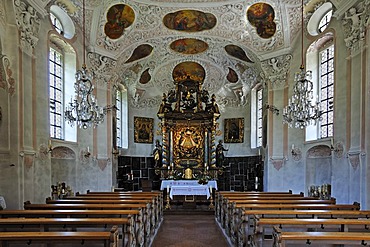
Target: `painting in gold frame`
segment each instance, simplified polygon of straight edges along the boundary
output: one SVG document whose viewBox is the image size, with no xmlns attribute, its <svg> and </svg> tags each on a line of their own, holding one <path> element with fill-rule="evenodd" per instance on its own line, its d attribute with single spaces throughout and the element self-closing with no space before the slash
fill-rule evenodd
<svg viewBox="0 0 370 247">
<path fill-rule="evenodd" d="M 134 117 L 134 142 L 137 143 L 153 143 L 153 127 L 154 119 L 152 118 L 138 117 Z"/>
<path fill-rule="evenodd" d="M 244 141 L 244 118 L 232 118 L 228 119 L 224 119 L 224 142 L 227 143 L 243 143 Z"/>
</svg>

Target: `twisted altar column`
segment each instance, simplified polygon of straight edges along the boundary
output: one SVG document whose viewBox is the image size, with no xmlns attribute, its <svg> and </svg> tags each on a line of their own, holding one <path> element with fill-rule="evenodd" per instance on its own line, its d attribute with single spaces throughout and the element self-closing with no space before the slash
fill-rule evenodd
<svg viewBox="0 0 370 247">
<path fill-rule="evenodd" d="M 215 140 L 216 132 L 216 128 L 212 127 L 214 128 L 211 128 L 211 131 L 209 139 L 210 139 L 210 165 L 211 167 L 215 167 L 216 165 L 216 145 Z"/>
<path fill-rule="evenodd" d="M 162 157 L 162 167 L 167 167 L 169 164 L 169 154 L 170 156 L 169 147 L 169 136 L 167 131 L 167 127 L 166 127 L 164 122 L 162 119 L 162 141 L 163 139 L 162 148 L 162 152 L 163 150 Z"/>
</svg>

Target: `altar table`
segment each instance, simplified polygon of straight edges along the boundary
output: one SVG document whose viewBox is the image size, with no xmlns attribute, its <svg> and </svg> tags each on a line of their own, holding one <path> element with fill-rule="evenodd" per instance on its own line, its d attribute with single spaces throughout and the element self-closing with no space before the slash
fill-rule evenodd
<svg viewBox="0 0 370 247">
<path fill-rule="evenodd" d="M 189 186 L 172 186 L 170 192 L 169 196 L 172 200 L 174 195 L 182 195 L 186 196 L 189 195 L 193 196 L 202 195 L 206 195 L 207 197 L 207 199 L 211 196 L 210 191 L 208 186 L 204 185 L 201 185 L 197 184 L 199 185 Z"/>
<path fill-rule="evenodd" d="M 172 188 L 174 186 L 200 186 L 200 183 L 199 185 L 198 180 L 162 180 L 160 190 L 165 190 L 167 187 L 168 185 L 168 188 Z M 215 189 L 216 190 L 218 190 L 217 183 L 218 182 L 214 180 L 210 180 L 205 186 L 207 186 L 208 190 L 211 187 Z"/>
</svg>

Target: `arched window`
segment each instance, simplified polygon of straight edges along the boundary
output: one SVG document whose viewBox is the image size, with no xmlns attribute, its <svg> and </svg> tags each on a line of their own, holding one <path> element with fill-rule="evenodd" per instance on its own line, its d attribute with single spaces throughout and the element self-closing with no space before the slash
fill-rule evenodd
<svg viewBox="0 0 370 247">
<path fill-rule="evenodd" d="M 65 105 L 68 100 L 74 98 L 74 87 L 76 67 L 76 55 L 74 50 L 65 38 L 66 34 L 63 27 L 65 27 L 63 20 L 60 19 L 60 16 L 68 15 L 58 7 L 56 9 L 52 6 L 51 10 L 58 10 L 55 12 L 50 12 L 50 18 L 53 28 L 59 33 L 52 32 L 49 36 L 49 103 L 50 136 L 51 138 L 69 141 L 76 141 L 77 137 L 77 132 L 76 127 L 66 124 L 64 119 Z M 69 30 L 68 34 L 71 35 L 71 30 L 75 30 L 72 22 L 71 22 L 68 30 Z M 69 18 L 64 17 L 64 21 Z"/>
<path fill-rule="evenodd" d="M 322 18 L 319 23 L 318 28 L 319 32 L 321 33 L 325 31 L 325 30 L 328 26 L 330 22 L 332 15 L 332 11 L 333 13 L 332 9 L 328 11 Z"/>
<path fill-rule="evenodd" d="M 317 36 L 325 31 L 329 25 L 332 17 L 333 7 L 331 3 L 327 2 L 323 4 L 312 14 L 307 24 L 307 30 L 309 34 L 313 36 Z"/>
<path fill-rule="evenodd" d="M 320 103 L 320 111 L 322 112 L 321 119 L 319 120 L 317 125 L 311 125 L 306 128 L 306 141 L 315 140 L 333 137 L 334 133 L 334 101 L 335 75 L 334 77 L 335 69 L 335 46 L 333 40 L 333 33 L 328 33 L 317 39 L 309 48 L 307 54 L 307 69 L 312 71 L 312 80 L 314 84 L 314 92 L 317 96 Z"/>
<path fill-rule="evenodd" d="M 53 48 L 50 48 L 49 55 L 49 103 L 50 111 L 49 109 L 50 125 L 50 137 L 57 139 L 64 139 L 63 125 L 63 116 L 64 94 L 64 58 L 62 53 Z"/>
<path fill-rule="evenodd" d="M 63 27 L 59 19 L 52 13 L 50 13 L 50 19 L 54 28 L 59 34 L 63 35 L 64 33 Z"/>
<path fill-rule="evenodd" d="M 70 39 L 75 35 L 75 26 L 72 20 L 66 12 L 58 6 L 53 4 L 50 8 L 50 19 L 51 23 L 55 30 L 65 38 Z"/>
</svg>

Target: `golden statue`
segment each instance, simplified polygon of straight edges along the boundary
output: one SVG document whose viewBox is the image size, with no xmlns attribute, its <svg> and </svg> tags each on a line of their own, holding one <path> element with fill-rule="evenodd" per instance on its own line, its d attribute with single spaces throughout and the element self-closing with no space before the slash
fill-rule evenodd
<svg viewBox="0 0 370 247">
<path fill-rule="evenodd" d="M 184 177 L 186 179 L 192 179 L 193 178 L 192 169 L 191 168 L 187 168 L 186 170 L 185 168 Z"/>
</svg>

